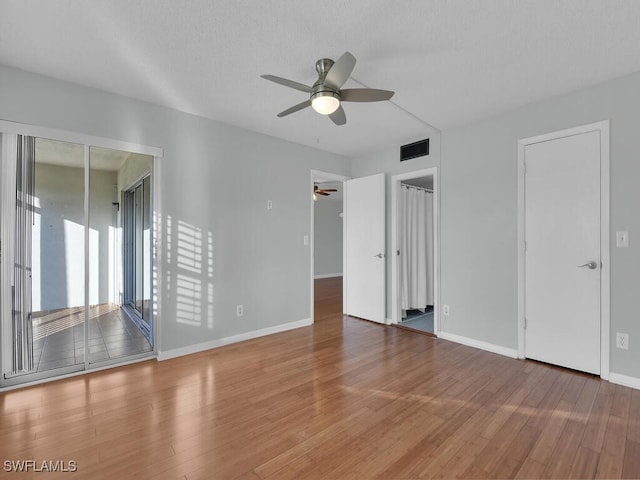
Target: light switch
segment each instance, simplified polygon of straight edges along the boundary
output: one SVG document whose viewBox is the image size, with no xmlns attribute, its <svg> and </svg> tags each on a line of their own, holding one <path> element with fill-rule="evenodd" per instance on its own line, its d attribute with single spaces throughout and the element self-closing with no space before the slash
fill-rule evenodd
<svg viewBox="0 0 640 480">
<path fill-rule="evenodd" d="M 309 244 L 309 237 L 308 235 L 304 235 L 303 238 L 303 244 L 304 246 L 308 246 Z"/>
<path fill-rule="evenodd" d="M 616 247 L 619 248 L 628 248 L 629 246 L 629 236 L 627 231 L 616 231 Z"/>
</svg>

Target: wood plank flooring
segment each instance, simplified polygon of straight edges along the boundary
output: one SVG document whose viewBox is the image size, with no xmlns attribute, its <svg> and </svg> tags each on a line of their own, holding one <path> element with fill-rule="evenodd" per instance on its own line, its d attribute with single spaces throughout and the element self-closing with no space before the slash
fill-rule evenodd
<svg viewBox="0 0 640 480">
<path fill-rule="evenodd" d="M 640 391 L 610 384 L 592 376 L 534 362 L 511 359 L 431 337 L 342 316 L 340 279 L 317 280 L 316 325 L 289 331 L 159 363 L 154 360 L 0 394 L 0 478 L 43 478 L 41 472 L 9 473 L 2 469 L 6 460 L 77 461 L 77 473 L 50 473 L 45 478 L 121 479 L 130 478 L 278 480 L 282 479 L 542 478 L 640 478 Z"/>
</svg>

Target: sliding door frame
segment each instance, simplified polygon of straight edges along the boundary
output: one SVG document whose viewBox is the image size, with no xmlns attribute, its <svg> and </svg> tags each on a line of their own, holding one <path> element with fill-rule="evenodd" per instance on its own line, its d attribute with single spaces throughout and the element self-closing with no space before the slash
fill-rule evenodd
<svg viewBox="0 0 640 480">
<path fill-rule="evenodd" d="M 145 278 L 148 261 L 153 261 L 153 252 L 144 252 L 144 240 L 143 238 L 142 259 L 142 272 L 143 276 L 142 301 L 141 311 L 137 309 L 135 294 L 132 292 L 137 292 L 137 285 L 135 275 L 137 273 L 137 254 L 135 242 L 136 228 L 137 228 L 135 210 L 135 197 L 137 189 L 142 187 L 143 215 L 143 229 L 144 227 L 144 215 L 151 211 L 150 225 L 153 221 L 153 195 L 154 191 L 153 184 L 153 168 L 128 185 L 123 188 L 121 201 L 121 219 L 123 254 L 123 302 L 122 306 L 132 320 L 145 335 L 151 344 L 156 345 L 153 337 L 154 313 L 152 308 L 148 309 L 147 316 L 145 316 L 144 299 L 144 282 L 149 281 L 149 292 L 150 300 L 154 297 L 153 270 L 149 278 Z M 145 183 L 146 178 L 151 178 L 149 185 L 149 206 L 146 202 Z M 155 242 L 153 227 L 151 231 L 150 245 L 151 249 Z M 136 265 L 133 271 L 127 266 Z"/>
<path fill-rule="evenodd" d="M 151 219 L 153 243 L 151 247 L 153 264 L 152 285 L 153 330 L 152 335 L 154 340 L 151 354 L 145 353 L 92 364 L 89 360 L 88 355 L 84 354 L 84 366 L 80 364 L 58 369 L 56 375 L 51 375 L 50 371 L 5 379 L 3 374 L 6 370 L 4 355 L 0 356 L 0 391 L 17 386 L 21 387 L 91 371 L 134 362 L 157 355 L 157 350 L 161 312 L 161 301 L 160 297 L 162 277 L 161 258 L 158 241 L 161 237 L 162 215 L 159 188 L 161 181 L 161 159 L 163 155 L 163 148 L 155 147 L 68 131 L 8 121 L 0 119 L 0 133 L 28 136 L 84 145 L 85 190 L 89 184 L 90 168 L 90 147 L 97 147 L 153 156 L 151 186 L 153 214 Z M 89 192 L 85 191 L 84 203 L 85 281 L 85 307 L 89 306 L 89 217 L 90 197 Z M 85 333 L 85 350 L 88 345 L 88 308 L 85 308 Z M 2 285 L 1 299 L 6 300 L 5 285 Z M 5 341 L 0 327 L 0 346 Z M 0 255 L 4 254 L 5 245 L 0 245 Z"/>
</svg>

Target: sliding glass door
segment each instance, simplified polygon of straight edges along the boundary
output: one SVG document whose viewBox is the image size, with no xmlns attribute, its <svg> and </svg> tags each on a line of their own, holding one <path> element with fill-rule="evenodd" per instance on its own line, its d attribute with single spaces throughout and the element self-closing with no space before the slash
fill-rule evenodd
<svg viewBox="0 0 640 480">
<path fill-rule="evenodd" d="M 2 375 L 0 385 L 14 384 L 87 369 L 91 365 L 117 362 L 120 357 L 144 354 L 153 351 L 151 274 L 152 270 L 151 173 L 153 157 L 72 143 L 20 135 L 2 134 L 0 138 L 2 176 L 0 180 L 0 337 L 2 344 Z M 125 197 L 133 191 L 132 217 L 121 208 L 120 199 Z M 133 251 L 128 251 L 128 236 L 132 237 Z M 141 177 L 131 189 L 131 177 Z M 126 275 L 131 275 L 133 282 L 128 282 Z M 125 227 L 129 221 L 133 229 Z"/>
</svg>

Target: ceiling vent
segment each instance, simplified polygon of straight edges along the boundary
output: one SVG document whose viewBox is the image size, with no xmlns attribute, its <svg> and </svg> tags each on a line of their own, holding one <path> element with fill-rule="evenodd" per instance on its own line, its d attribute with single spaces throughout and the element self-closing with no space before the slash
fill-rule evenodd
<svg viewBox="0 0 640 480">
<path fill-rule="evenodd" d="M 400 161 L 404 161 L 422 156 L 429 155 L 429 138 L 409 144 L 400 147 Z"/>
</svg>

